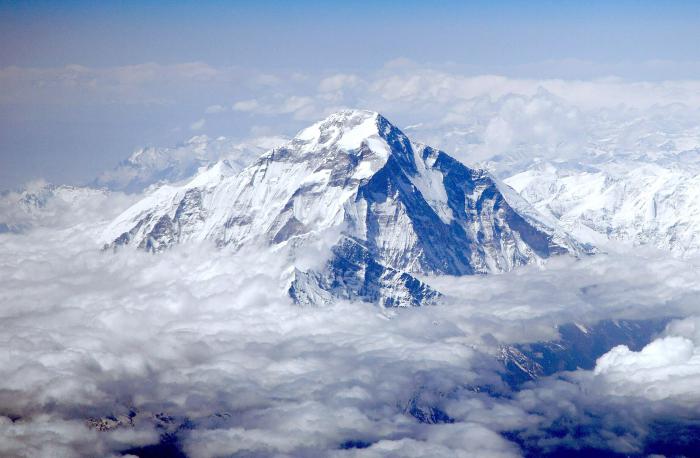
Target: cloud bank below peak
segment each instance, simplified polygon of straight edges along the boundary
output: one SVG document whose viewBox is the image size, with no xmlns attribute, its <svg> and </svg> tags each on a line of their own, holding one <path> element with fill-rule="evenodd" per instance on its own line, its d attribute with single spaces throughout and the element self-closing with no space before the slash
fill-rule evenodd
<svg viewBox="0 0 700 458">
<path fill-rule="evenodd" d="M 363 304 L 343 302 L 327 307 L 294 307 L 281 289 L 285 257 L 262 249 L 232 253 L 204 244 L 183 245 L 157 256 L 130 252 L 107 253 L 96 251 L 94 236 L 110 219 L 105 209 L 125 203 L 116 194 L 104 196 L 103 208 L 83 209 L 80 226 L 50 219 L 22 234 L 0 234 L 0 321 L 0 341 L 10 349 L 0 366 L 1 431 L 0 454 L 28 457 L 59 449 L 65 456 L 104 455 L 159 442 L 161 432 L 177 432 L 179 446 L 192 457 L 214 457 L 225 453 L 306 455 L 313 452 L 336 456 L 392 456 L 412 453 L 439 456 L 519 456 L 525 449 L 546 450 L 575 445 L 573 437 L 551 433 L 560 425 L 583 423 L 596 425 L 578 444 L 633 453 L 644 451 L 660 412 L 671 412 L 680 399 L 692 406 L 697 402 L 695 371 L 679 372 L 679 364 L 695 359 L 698 326 L 694 318 L 672 323 L 658 341 L 637 353 L 616 347 L 600 359 L 595 370 L 544 379 L 515 394 L 501 381 L 500 345 L 556 339 L 556 325 L 576 319 L 582 326 L 600 319 L 642 319 L 666 316 L 692 317 L 698 297 L 698 271 L 690 261 L 670 258 L 658 251 L 643 249 L 575 260 L 564 258 L 501 275 L 478 278 L 432 278 L 451 298 L 444 306 L 390 312 Z M 631 392 L 629 380 L 633 373 L 609 367 L 613 359 L 626 367 L 646 370 Z M 97 432 L 90 418 L 123 423 Z M 694 419 L 690 408 L 679 421 Z"/>
</svg>

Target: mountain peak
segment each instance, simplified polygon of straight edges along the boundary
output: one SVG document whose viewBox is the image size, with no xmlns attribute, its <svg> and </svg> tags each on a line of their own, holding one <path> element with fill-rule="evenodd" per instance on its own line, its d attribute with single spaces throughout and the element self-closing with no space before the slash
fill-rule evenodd
<svg viewBox="0 0 700 458">
<path fill-rule="evenodd" d="M 331 126 L 335 126 L 341 128 L 353 129 L 355 127 L 367 121 L 376 121 L 381 115 L 377 112 L 369 110 L 353 109 L 346 109 L 332 113 L 325 118 L 317 122 L 300 132 L 300 134 L 308 131 L 323 130 Z"/>
<path fill-rule="evenodd" d="M 307 144 L 309 148 L 328 147 L 335 144 L 339 149 L 348 151 L 359 149 L 364 141 L 384 139 L 384 144 L 392 129 L 399 133 L 401 132 L 377 112 L 365 110 L 344 110 L 331 114 L 326 118 L 299 132 L 293 141 L 296 143 Z"/>
<path fill-rule="evenodd" d="M 415 170 L 415 163 L 410 140 L 397 128 L 377 112 L 366 110 L 343 110 L 330 115 L 326 118 L 301 131 L 289 144 L 269 154 L 279 157 L 279 153 L 291 154 L 297 160 L 314 164 L 314 168 L 335 168 L 339 166 L 347 171 L 352 170 L 352 177 L 358 179 L 367 178 L 383 167 L 392 156 L 406 170 Z"/>
<path fill-rule="evenodd" d="M 446 154 L 425 146 L 413 144 L 403 133 L 375 111 L 349 110 L 336 113 L 300 132 L 289 144 L 270 151 L 240 173 L 231 176 L 223 163 L 208 170 L 181 188 L 172 188 L 127 210 L 105 231 L 108 246 L 131 245 L 158 252 L 178 242 L 210 240 L 221 246 L 261 243 L 290 250 L 291 259 L 308 256 L 307 251 L 320 242 L 330 260 L 318 269 L 296 269 L 288 292 L 299 303 L 317 303 L 327 297 L 356 298 L 385 305 L 418 305 L 432 302 L 439 294 L 413 275 L 439 274 L 456 275 L 504 271 L 557 254 L 578 251 L 577 244 L 545 223 L 483 171 L 470 169 Z"/>
</svg>

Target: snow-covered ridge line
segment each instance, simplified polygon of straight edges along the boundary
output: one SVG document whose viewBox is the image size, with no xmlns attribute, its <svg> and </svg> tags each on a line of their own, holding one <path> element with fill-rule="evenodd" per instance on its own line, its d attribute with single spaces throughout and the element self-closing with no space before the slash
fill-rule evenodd
<svg viewBox="0 0 700 458">
<path fill-rule="evenodd" d="M 700 175 L 692 171 L 650 163 L 638 162 L 627 162 L 623 164 L 609 164 L 576 169 L 565 165 L 546 163 L 509 177 L 505 181 L 537 208 L 539 212 L 559 221 L 561 225 L 581 239 L 592 241 L 608 238 L 629 241 L 635 244 L 648 244 L 671 251 L 679 256 L 694 256 L 700 251 Z"/>
<path fill-rule="evenodd" d="M 197 135 L 180 144 L 172 147 L 145 147 L 137 150 L 113 169 L 102 173 L 92 182 L 92 186 L 105 187 L 111 190 L 130 192 L 140 192 L 151 186 L 187 180 L 219 160 L 226 159 L 238 172 L 263 152 L 271 148 L 284 143 L 287 139 L 280 137 L 262 137 L 250 139 L 244 142 L 238 142 L 225 137 L 211 138 L 205 135 Z"/>
</svg>

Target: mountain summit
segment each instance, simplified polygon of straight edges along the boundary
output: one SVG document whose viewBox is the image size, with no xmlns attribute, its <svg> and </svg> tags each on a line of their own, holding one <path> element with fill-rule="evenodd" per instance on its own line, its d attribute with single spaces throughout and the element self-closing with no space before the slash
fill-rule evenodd
<svg viewBox="0 0 700 458">
<path fill-rule="evenodd" d="M 238 174 L 223 160 L 181 186 L 163 186 L 125 212 L 111 224 L 104 235 L 107 246 L 130 245 L 156 253 L 176 243 L 209 240 L 235 248 L 254 243 L 287 248 L 298 254 L 320 240 L 329 246 L 327 263 L 316 270 L 294 268 L 288 293 L 299 303 L 329 302 L 335 298 L 359 299 L 387 306 L 419 305 L 432 302 L 440 295 L 413 275 L 463 275 L 505 271 L 555 255 L 581 252 L 580 246 L 526 204 L 513 190 L 499 183 L 487 172 L 468 168 L 445 153 L 413 142 L 377 112 L 350 110 L 336 113 L 302 131 L 286 145 L 270 150 Z"/>
</svg>

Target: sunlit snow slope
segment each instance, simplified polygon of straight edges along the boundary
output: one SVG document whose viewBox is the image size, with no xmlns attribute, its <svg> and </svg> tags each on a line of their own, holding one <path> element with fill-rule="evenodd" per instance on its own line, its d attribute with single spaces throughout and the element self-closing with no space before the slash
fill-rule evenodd
<svg viewBox="0 0 700 458">
<path fill-rule="evenodd" d="M 622 164 L 610 164 L 577 169 L 545 163 L 504 180 L 540 211 L 559 220 L 561 225 L 581 239 L 592 241 L 605 237 L 630 241 L 636 244 L 651 244 L 683 256 L 697 254 L 700 250 L 700 175 L 690 167 L 671 167 L 653 163 L 633 162 Z"/>
</svg>

